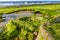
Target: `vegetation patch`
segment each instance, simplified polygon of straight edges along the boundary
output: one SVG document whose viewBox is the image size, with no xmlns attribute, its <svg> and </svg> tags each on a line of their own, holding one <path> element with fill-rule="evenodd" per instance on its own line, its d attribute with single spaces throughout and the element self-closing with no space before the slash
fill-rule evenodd
<svg viewBox="0 0 60 40">
<path fill-rule="evenodd" d="M 2 14 L 18 13 L 17 12 L 25 10 L 24 11 L 32 11 L 33 12 L 33 15 L 31 15 L 30 17 L 22 17 L 22 18 L 18 18 L 14 20 L 9 21 L 6 25 L 4 30 L 1 32 L 1 35 L 0 35 L 0 40 L 35 40 L 36 39 L 39 32 L 39 28 L 41 26 L 42 23 L 45 26 L 45 30 L 47 30 L 56 40 L 60 40 L 60 29 L 59 26 L 60 26 L 60 23 L 57 22 L 55 22 L 57 19 L 56 18 L 58 18 L 60 16 L 60 12 L 56 12 L 60 10 L 60 4 L 59 4 L 58 5 L 56 4 L 56 5 L 42 5 L 42 6 L 41 5 L 37 5 L 37 6 L 36 5 L 33 5 L 33 6 L 22 6 L 20 7 L 20 6 L 19 7 L 6 7 L 6 8 L 0 8 L 1 10 L 0 10 L 0 18 L 2 20 Z M 40 40 L 44 40 L 44 38 L 42 36 L 40 36 Z M 47 23 L 48 21 L 49 25 L 48 24 L 44 24 L 44 23 Z M 39 14 L 41 14 L 40 16 Z M 1 14 L 1 13 L 3 13 Z M 38 15 L 37 15 L 38 14 Z M 39 15 L 39 16 L 38 16 Z"/>
</svg>

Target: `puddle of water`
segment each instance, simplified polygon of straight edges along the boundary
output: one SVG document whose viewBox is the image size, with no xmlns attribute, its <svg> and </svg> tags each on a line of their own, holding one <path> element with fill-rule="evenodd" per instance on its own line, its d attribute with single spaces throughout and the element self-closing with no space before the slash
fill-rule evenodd
<svg viewBox="0 0 60 40">
<path fill-rule="evenodd" d="M 27 17 L 32 15 L 32 13 L 28 12 L 26 13 L 21 13 L 17 14 L 19 13 L 15 14 L 3 14 L 2 18 L 3 16 L 3 20 L 7 21 L 11 19 L 15 19 L 19 17 Z"/>
</svg>

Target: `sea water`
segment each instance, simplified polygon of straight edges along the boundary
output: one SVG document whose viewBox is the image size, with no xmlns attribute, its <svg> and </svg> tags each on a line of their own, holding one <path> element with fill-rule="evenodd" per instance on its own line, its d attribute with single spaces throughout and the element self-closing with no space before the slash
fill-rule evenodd
<svg viewBox="0 0 60 40">
<path fill-rule="evenodd" d="M 60 1 L 4 1 L 6 2 L 3 1 L 1 2 L 0 3 L 0 7 L 12 6 L 22 5 L 26 5 L 37 4 L 43 4 L 54 3 L 60 3 Z"/>
</svg>

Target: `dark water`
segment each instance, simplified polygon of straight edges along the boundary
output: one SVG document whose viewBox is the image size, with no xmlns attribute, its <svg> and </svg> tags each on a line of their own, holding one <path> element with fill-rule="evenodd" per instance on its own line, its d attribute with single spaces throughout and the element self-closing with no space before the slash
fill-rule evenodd
<svg viewBox="0 0 60 40">
<path fill-rule="evenodd" d="M 4 2 L 0 2 L 0 7 L 9 6 L 20 5 L 24 5 L 35 4 L 43 4 L 54 3 L 60 3 L 60 1 L 12 1 L 6 2 L 8 1 Z"/>
</svg>

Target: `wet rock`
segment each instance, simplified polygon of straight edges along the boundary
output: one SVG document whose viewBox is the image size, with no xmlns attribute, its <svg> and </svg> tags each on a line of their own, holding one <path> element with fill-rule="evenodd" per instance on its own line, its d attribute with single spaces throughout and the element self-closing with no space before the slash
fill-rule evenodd
<svg viewBox="0 0 60 40">
<path fill-rule="evenodd" d="M 60 23 L 60 17 L 53 19 L 53 22 L 56 23 Z"/>
</svg>

